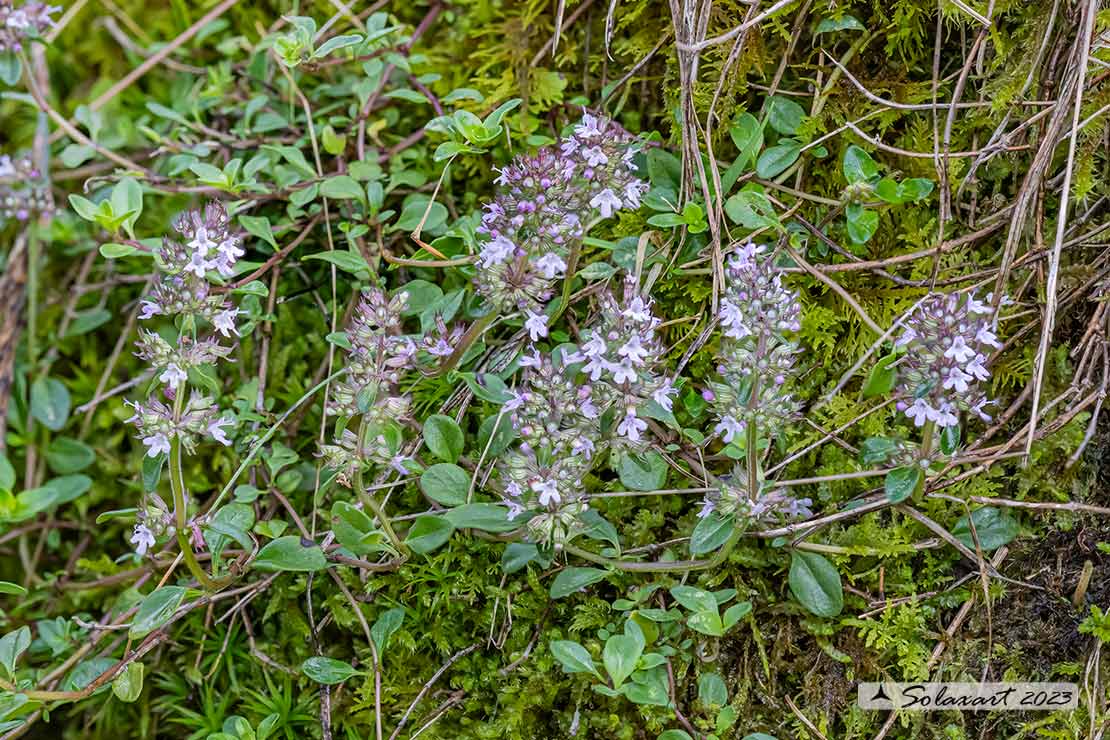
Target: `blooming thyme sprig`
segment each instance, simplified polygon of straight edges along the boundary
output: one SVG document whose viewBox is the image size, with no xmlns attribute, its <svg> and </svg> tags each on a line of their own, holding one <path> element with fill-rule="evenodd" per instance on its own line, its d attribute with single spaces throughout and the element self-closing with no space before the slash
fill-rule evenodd
<svg viewBox="0 0 1110 740">
<path fill-rule="evenodd" d="M 763 247 L 749 242 L 732 255 L 725 270 L 726 283 L 720 306 L 720 323 L 723 329 L 718 370 L 721 380 L 711 383 L 713 408 L 720 420 L 715 429 L 728 444 L 754 423 L 766 439 L 779 434 L 784 424 L 797 413 L 798 403 L 788 390 L 788 382 L 795 374 L 794 361 L 799 348 L 789 335 L 800 329 L 800 305 L 797 293 L 782 284 L 783 270 L 775 266 Z"/>
<path fill-rule="evenodd" d="M 991 376 L 986 364 L 990 348 L 1000 348 L 991 318 L 990 298 L 985 302 L 979 301 L 972 293 L 929 296 L 906 321 L 906 329 L 895 345 L 906 352 L 893 366 L 898 370 L 900 399 L 897 405 L 919 428 L 932 421 L 939 428 L 958 426 L 960 412 L 972 412 L 987 422 L 992 418 L 983 410 L 989 401 L 979 385 Z"/>
<path fill-rule="evenodd" d="M 15 8 L 12 0 L 0 0 L 0 52 L 9 52 L 20 51 L 25 40 L 39 37 L 47 29 L 54 25 L 54 21 L 50 16 L 62 8 L 35 1 L 23 3 L 19 8 Z"/>
<path fill-rule="evenodd" d="M 591 327 L 583 331 L 579 350 L 567 358 L 568 363 L 583 363 L 581 370 L 588 377 L 594 401 L 603 412 L 613 407 L 616 413 L 616 435 L 621 443 L 633 449 L 643 449 L 647 443 L 644 434 L 648 426 L 644 417 L 652 402 L 666 412 L 672 411 L 675 390 L 672 379 L 662 372 L 663 347 L 656 330 L 661 322 L 652 312 L 652 299 L 641 295 L 633 279 L 625 280 L 622 300 L 618 301 L 610 291 L 600 294 L 598 318 Z"/>
<path fill-rule="evenodd" d="M 764 481 L 762 474 L 757 473 L 758 496 L 750 496 L 748 488 L 750 478 L 746 467 L 737 464 L 730 475 L 721 477 L 718 489 L 708 493 L 698 514 L 699 518 L 703 518 L 714 512 L 722 516 L 735 516 L 749 526 L 756 523 L 776 523 L 813 516 L 811 499 L 794 497 L 781 487 L 776 488 Z"/>
<path fill-rule="evenodd" d="M 226 278 L 233 274 L 236 261 L 244 254 L 238 235 L 230 230 L 228 213 L 219 202 L 208 203 L 203 212 L 187 211 L 175 220 L 174 226 L 184 241 L 166 237 L 157 256 L 162 278 L 154 287 L 151 294 L 142 301 L 140 318 L 146 320 L 158 316 L 203 319 L 224 337 L 240 334 L 235 322 L 241 312 L 231 301 L 213 292 L 208 276 L 213 271 Z"/>
<path fill-rule="evenodd" d="M 49 214 L 54 211 L 53 195 L 50 188 L 30 156 L 24 155 L 14 159 L 8 155 L 0 155 L 0 220 L 13 219 L 20 221 L 26 221 L 36 215 Z"/>
<path fill-rule="evenodd" d="M 383 424 L 401 419 L 408 413 L 409 401 L 398 389 L 404 372 L 415 367 L 417 346 L 413 339 L 402 334 L 401 315 L 407 305 L 407 294 L 402 292 L 390 297 L 377 287 L 364 291 L 346 332 L 350 347 L 347 351 L 346 373 L 336 386 L 327 410 L 330 415 L 353 416 L 364 414 L 374 424 Z"/>
<path fill-rule="evenodd" d="M 584 236 L 586 227 L 596 219 L 608 218 L 621 208 L 637 209 L 648 184 L 637 177 L 632 158 L 637 150 L 630 135 L 610 121 L 586 113 L 571 135 L 557 147 L 542 148 L 531 156 L 520 156 L 501 170 L 496 182 L 500 190 L 486 206 L 479 232 L 487 238 L 479 256 L 476 282 L 479 293 L 501 311 L 528 311 L 539 314 L 553 293 L 553 282 L 566 274 L 572 246 Z"/>
<path fill-rule="evenodd" d="M 152 367 L 156 376 L 149 399 L 129 403 L 136 412 L 128 421 L 135 425 L 148 457 L 168 456 L 173 503 L 174 529 L 189 569 L 206 586 L 214 583 L 197 562 L 188 534 L 187 498 L 182 471 L 182 453 L 193 454 L 204 436 L 227 447 L 233 443 L 229 435 L 237 422 L 231 412 L 222 412 L 213 398 L 195 392 L 187 393 L 189 371 L 227 358 L 233 347 L 221 344 L 216 334 L 226 337 L 241 333 L 234 320 L 241 313 L 232 301 L 215 294 L 208 278 L 212 271 L 225 276 L 233 274 L 236 261 L 243 253 L 238 236 L 231 232 L 227 211 L 218 203 L 209 203 L 203 211 L 187 211 L 173 223 L 183 241 L 165 237 L 157 261 L 160 277 L 151 295 L 142 301 L 140 320 L 149 321 L 159 318 L 175 321 L 179 334 L 172 344 L 156 331 L 140 329 L 136 355 Z M 145 553 L 165 530 L 140 520 L 131 540 L 140 554 Z M 200 319 L 212 326 L 211 335 L 198 335 Z M 156 392 L 159 388 L 172 405 L 161 400 Z M 193 539 L 204 543 L 198 533 Z"/>
<path fill-rule="evenodd" d="M 601 412 L 593 401 L 593 387 L 578 383 L 566 365 L 566 358 L 557 366 L 551 357 L 532 348 L 521 361 L 526 370 L 521 387 L 504 406 L 509 418 L 521 441 L 516 447 L 504 453 L 498 463 L 499 478 L 510 520 L 527 511 L 533 513 L 527 524 L 528 536 L 534 541 L 546 543 L 567 541 L 584 528 L 578 517 L 587 510 L 583 480 L 591 468 L 601 439 L 600 420 Z"/>
</svg>

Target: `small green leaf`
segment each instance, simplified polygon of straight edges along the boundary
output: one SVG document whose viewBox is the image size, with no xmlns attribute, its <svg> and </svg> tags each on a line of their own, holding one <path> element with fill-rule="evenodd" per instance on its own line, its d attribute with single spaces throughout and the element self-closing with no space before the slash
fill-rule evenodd
<svg viewBox="0 0 1110 740">
<path fill-rule="evenodd" d="M 766 149 L 757 161 L 756 170 L 758 176 L 764 179 L 771 179 L 788 169 L 798 159 L 801 149 L 797 142 L 789 141 Z"/>
<path fill-rule="evenodd" d="M 735 528 L 735 519 L 734 515 L 722 516 L 716 512 L 711 512 L 710 514 L 700 519 L 691 534 L 690 549 L 692 555 L 697 556 L 716 551 L 728 540 Z"/>
<path fill-rule="evenodd" d="M 136 247 L 131 245 L 115 243 L 105 243 L 100 246 L 99 251 L 102 256 L 109 259 L 117 259 L 142 252 Z"/>
<path fill-rule="evenodd" d="M 62 382 L 53 378 L 38 378 L 31 387 L 31 409 L 32 415 L 52 431 L 58 431 L 63 428 L 68 418 L 70 409 L 70 395 L 68 390 Z"/>
<path fill-rule="evenodd" d="M 7 86 L 15 86 L 20 80 L 22 76 L 22 67 L 20 58 L 14 51 L 6 50 L 0 53 L 0 80 Z"/>
<path fill-rule="evenodd" d="M 499 404 L 503 404 L 512 399 L 512 395 L 502 379 L 491 373 L 460 373 L 470 390 L 478 397 L 484 400 Z"/>
<path fill-rule="evenodd" d="M 704 706 L 723 706 L 728 703 L 728 692 L 724 681 L 720 675 L 713 672 L 701 674 L 698 681 L 698 699 Z"/>
<path fill-rule="evenodd" d="M 618 473 L 622 484 L 631 490 L 642 491 L 660 490 L 665 485 L 667 473 L 667 463 L 660 454 L 653 451 L 649 451 L 645 453 L 625 453 L 620 456 L 618 464 Z"/>
<path fill-rule="evenodd" d="M 472 528 L 494 533 L 513 531 L 521 525 L 510 520 L 508 509 L 503 505 L 485 502 L 478 502 L 460 506 L 447 510 L 445 517 L 457 529 Z"/>
<path fill-rule="evenodd" d="M 14 467 L 5 454 L 0 453 L 0 490 L 12 491 L 14 489 L 16 480 L 16 473 Z"/>
<path fill-rule="evenodd" d="M 507 575 L 518 571 L 539 558 L 539 552 L 537 546 L 532 543 L 509 543 L 504 550 L 501 561 L 502 570 Z"/>
<path fill-rule="evenodd" d="M 394 607 L 382 613 L 371 628 L 371 638 L 378 650 L 379 658 L 385 654 L 391 637 L 402 626 L 405 616 L 405 610 L 401 607 Z"/>
<path fill-rule="evenodd" d="M 607 640 L 603 650 L 603 662 L 607 672 L 611 678 L 614 689 L 619 689 L 621 685 L 634 671 L 644 648 L 644 638 L 638 627 L 634 627 L 633 633 L 614 635 Z M 635 622 L 630 620 L 626 624 L 635 626 Z"/>
<path fill-rule="evenodd" d="M 552 599 L 558 599 L 563 598 L 607 577 L 608 571 L 594 568 L 590 568 L 570 566 L 559 572 L 553 580 L 549 593 Z"/>
<path fill-rule="evenodd" d="M 716 613 L 718 606 L 717 600 L 711 592 L 695 587 L 684 585 L 678 585 L 670 589 L 670 593 L 675 600 L 685 608 L 693 612 L 710 611 Z"/>
<path fill-rule="evenodd" d="M 317 259 L 334 265 L 340 269 L 356 275 L 370 272 L 369 266 L 362 256 L 349 251 L 339 250 L 330 251 L 307 255 L 304 260 Z"/>
<path fill-rule="evenodd" d="M 865 26 L 861 22 L 851 15 L 844 15 L 839 18 L 826 18 L 821 21 L 816 28 L 815 35 L 844 30 L 865 30 Z"/>
<path fill-rule="evenodd" d="M 966 516 L 960 518 L 950 532 L 970 549 L 975 549 L 975 543 L 972 536 L 971 523 L 974 522 L 975 534 L 979 541 L 980 548 L 984 551 L 992 551 L 1009 543 L 1019 534 L 1020 527 L 1016 519 L 1004 510 L 994 507 L 984 507 L 975 510 L 971 515 L 971 520 Z"/>
<path fill-rule="evenodd" d="M 768 122 L 772 128 L 784 135 L 793 135 L 806 117 L 805 110 L 798 103 L 784 96 L 774 95 L 766 101 Z"/>
<path fill-rule="evenodd" d="M 138 699 L 142 691 L 144 680 L 144 665 L 136 661 L 128 664 L 113 680 L 112 685 L 113 694 L 121 701 L 125 703 L 132 703 Z"/>
<path fill-rule="evenodd" d="M 15 678 L 15 665 L 22 653 L 26 651 L 31 643 L 31 629 L 25 625 L 16 630 L 5 634 L 0 640 L 0 665 L 11 680 Z"/>
<path fill-rule="evenodd" d="M 888 500 L 892 503 L 900 503 L 912 495 L 923 477 L 923 470 L 918 465 L 908 465 L 893 469 L 885 475 L 884 488 Z"/>
<path fill-rule="evenodd" d="M 128 633 L 130 639 L 141 639 L 166 624 L 172 617 L 184 598 L 187 589 L 177 586 L 163 586 L 145 597 L 134 618 Z"/>
<path fill-rule="evenodd" d="M 726 632 L 738 623 L 741 619 L 751 612 L 752 606 L 750 602 L 745 601 L 737 603 L 725 610 L 723 617 L 723 625 Z"/>
<path fill-rule="evenodd" d="M 943 453 L 949 455 L 954 455 L 959 448 L 961 437 L 961 428 L 958 424 L 942 428 L 940 435 L 940 446 Z"/>
<path fill-rule="evenodd" d="M 6 581 L 0 581 L 0 593 L 12 595 L 24 596 L 28 593 L 26 588 L 17 584 Z"/>
<path fill-rule="evenodd" d="M 432 453 L 445 462 L 454 463 L 462 453 L 464 446 L 464 435 L 458 424 L 450 417 L 437 414 L 429 417 L 424 423 L 423 429 L 425 444 Z"/>
<path fill-rule="evenodd" d="M 864 440 L 860 447 L 860 461 L 864 464 L 869 464 L 885 463 L 898 449 L 898 444 L 896 440 L 890 438 L 880 437 L 871 437 Z"/>
<path fill-rule="evenodd" d="M 256 570 L 271 571 L 308 572 L 321 570 L 327 567 L 327 560 L 321 548 L 313 543 L 305 544 L 301 537 L 294 535 L 288 535 L 271 541 L 262 547 L 252 565 Z"/>
<path fill-rule="evenodd" d="M 565 640 L 551 641 L 550 648 L 552 654 L 560 663 L 563 669 L 568 673 L 589 673 L 601 679 L 595 663 L 587 650 L 577 642 Z"/>
<path fill-rule="evenodd" d="M 470 475 L 460 467 L 452 463 L 440 463 L 431 466 L 421 475 L 419 483 L 421 489 L 429 498 L 438 503 L 448 507 L 459 506 L 465 503 L 471 480 Z"/>
<path fill-rule="evenodd" d="M 75 473 L 91 465 L 95 459 L 95 453 L 89 446 L 78 440 L 68 437 L 56 437 L 51 443 L 46 452 L 47 463 L 54 472 L 61 475 Z M 4 487 L 0 480 L 0 488 Z"/>
<path fill-rule="evenodd" d="M 886 395 L 893 389 L 897 378 L 897 371 L 891 366 L 898 358 L 896 354 L 892 353 L 881 358 L 877 361 L 862 388 L 861 393 L 863 398 Z"/>
<path fill-rule="evenodd" d="M 353 199 L 365 204 L 365 193 L 361 185 L 353 178 L 347 175 L 339 175 L 326 179 L 321 183 L 320 192 L 324 197 L 340 200 L 347 199 Z"/>
<path fill-rule="evenodd" d="M 843 592 L 840 577 L 834 566 L 824 557 L 816 553 L 796 550 L 792 552 L 789 579 L 790 590 L 796 599 L 809 611 L 819 617 L 834 617 L 843 610 Z"/>
<path fill-rule="evenodd" d="M 853 144 L 847 147 L 843 156 L 842 169 L 845 176 L 850 184 L 870 183 L 874 179 L 878 179 L 878 167 L 869 154 L 861 148 Z"/>
<path fill-rule="evenodd" d="M 846 211 L 847 231 L 853 243 L 858 244 L 863 244 L 869 241 L 877 229 L 879 217 L 876 211 L 867 209 L 862 204 L 852 203 L 847 206 Z"/>
<path fill-rule="evenodd" d="M 739 152 L 737 161 L 742 168 L 754 161 L 763 145 L 763 131 L 757 119 L 749 113 L 744 112 L 736 120 L 729 133 Z"/>
<path fill-rule="evenodd" d="M 259 216 L 239 215 L 239 221 L 250 234 L 261 239 L 277 250 L 278 246 L 275 239 L 269 219 L 263 216 Z"/>
<path fill-rule="evenodd" d="M 417 517 L 405 540 L 405 544 L 416 553 L 427 554 L 439 548 L 449 540 L 454 530 L 454 525 L 444 517 L 429 515 Z"/>
<path fill-rule="evenodd" d="M 346 662 L 323 656 L 314 656 L 305 660 L 301 666 L 301 670 L 307 677 L 320 684 L 329 685 L 339 684 L 362 673 Z"/>
</svg>

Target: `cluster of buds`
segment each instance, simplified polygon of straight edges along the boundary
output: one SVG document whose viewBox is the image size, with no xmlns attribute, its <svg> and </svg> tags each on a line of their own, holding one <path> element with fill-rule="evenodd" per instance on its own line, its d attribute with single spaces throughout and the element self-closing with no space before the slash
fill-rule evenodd
<svg viewBox="0 0 1110 740">
<path fill-rule="evenodd" d="M 214 292 L 207 276 L 213 271 L 226 278 L 233 274 L 235 263 L 244 253 L 238 236 L 231 231 L 227 212 L 219 202 L 211 202 L 205 208 L 203 214 L 199 211 L 187 211 L 176 219 L 174 225 L 183 241 L 165 237 L 157 256 L 162 278 L 150 294 L 141 303 L 140 319 L 147 320 L 156 316 L 179 317 L 193 321 L 200 319 L 206 321 L 224 337 L 239 336 L 236 319 L 241 312 L 234 304 Z"/>
<path fill-rule="evenodd" d="M 723 329 L 718 370 L 720 380 L 710 384 L 713 405 L 719 420 L 714 430 L 729 444 L 754 423 L 766 439 L 775 436 L 797 411 L 798 403 L 789 392 L 787 382 L 794 374 L 794 360 L 799 348 L 788 336 L 800 329 L 800 305 L 797 293 L 782 284 L 783 271 L 774 265 L 770 257 L 761 255 L 766 249 L 748 242 L 732 255 L 727 263 L 725 292 L 720 304 L 720 323 Z"/>
<path fill-rule="evenodd" d="M 655 415 L 671 412 L 676 391 L 671 379 L 660 372 L 663 358 L 663 347 L 655 331 L 661 322 L 652 312 L 652 299 L 641 296 L 632 278 L 625 281 L 622 302 L 609 292 L 602 293 L 599 299 L 599 316 L 593 326 L 585 330 L 578 350 L 566 358 L 568 363 L 582 363 L 580 371 L 588 377 L 593 400 L 602 412 L 613 409 L 616 428 L 616 441 L 632 449 L 643 449 L 648 444 L 644 436 L 649 423 L 642 417 L 656 405 Z"/>
<path fill-rule="evenodd" d="M 228 428 L 234 427 L 235 419 L 222 413 L 212 398 L 193 392 L 176 416 L 173 408 L 153 397 L 144 402 L 125 402 L 134 409 L 134 415 L 126 421 L 135 425 L 148 457 L 156 457 L 160 454 L 169 454 L 172 439 L 177 438 L 186 452 L 191 454 L 202 436 L 206 436 L 223 445 L 231 445 L 231 440 L 227 437 Z"/>
<path fill-rule="evenodd" d="M 7 155 L 0 155 L 0 221 L 11 219 L 25 222 L 36 215 L 53 213 L 54 208 L 53 195 L 48 184 L 42 177 L 30 156 L 22 156 L 14 159 Z"/>
<path fill-rule="evenodd" d="M 145 402 L 131 403 L 136 413 L 129 421 L 135 425 L 149 457 L 168 453 L 175 438 L 191 454 L 203 434 L 222 445 L 231 445 L 228 433 L 236 421 L 231 415 L 222 413 L 213 399 L 193 392 L 187 400 L 181 397 L 187 384 L 189 370 L 225 359 L 233 348 L 221 344 L 215 335 L 197 338 L 197 319 L 206 320 L 222 336 L 239 335 L 234 319 L 240 312 L 231 302 L 211 293 L 207 279 L 208 269 L 194 270 L 189 266 L 211 259 L 213 251 L 220 250 L 221 272 L 229 273 L 242 252 L 238 239 L 229 230 L 227 213 L 219 203 L 211 203 L 203 212 L 188 211 L 176 220 L 174 226 L 186 243 L 165 237 L 157 260 L 161 275 L 150 296 L 142 301 L 140 319 L 149 320 L 159 317 L 178 320 L 180 333 L 173 344 L 157 332 L 140 329 L 136 355 L 151 366 L 166 398 L 175 402 L 171 407 L 153 395 Z"/>
<path fill-rule="evenodd" d="M 779 523 L 791 520 L 813 517 L 811 499 L 791 496 L 784 488 L 766 484 L 761 475 L 757 480 L 759 494 L 754 497 L 750 495 L 747 468 L 738 464 L 730 475 L 722 478 L 718 489 L 707 494 L 698 516 L 703 518 L 714 512 L 721 516 L 735 516 L 737 520 L 748 526 L 758 523 Z"/>
<path fill-rule="evenodd" d="M 394 433 L 396 428 L 379 426 L 379 433 L 362 441 L 361 446 L 357 435 L 349 429 L 344 430 L 334 444 L 320 446 L 320 455 L 325 467 L 336 472 L 336 481 L 347 488 L 353 486 L 356 473 L 362 465 L 368 462 L 383 466 L 389 466 L 402 476 L 407 476 L 411 472 L 404 466 L 408 459 L 400 452 L 401 434 Z"/>
<path fill-rule="evenodd" d="M 898 370 L 900 383 L 898 408 L 919 427 L 933 421 L 938 428 L 958 426 L 960 412 L 972 412 L 987 422 L 991 417 L 983 410 L 988 401 L 979 384 L 991 377 L 986 365 L 989 348 L 1000 348 L 991 318 L 990 295 L 986 302 L 978 301 L 972 294 L 936 294 L 926 298 L 906 322 L 906 329 L 895 345 L 906 353 L 893 364 Z"/>
<path fill-rule="evenodd" d="M 592 221 L 611 217 L 618 209 L 637 209 L 648 183 L 636 177 L 636 167 L 631 160 L 637 151 L 632 136 L 610 121 L 586 113 L 571 135 L 557 147 L 544 148 L 531 156 L 520 156 L 500 171 L 496 184 L 500 187 L 494 199 L 486 205 L 479 232 L 487 237 L 478 259 L 477 290 L 500 310 L 539 312 L 552 294 L 554 281 L 565 276 L 571 246 L 581 240 Z"/>
<path fill-rule="evenodd" d="M 18 8 L 14 7 L 12 0 L 0 0 L 0 52 L 16 52 L 22 49 L 23 41 L 40 37 L 44 31 L 54 25 L 54 20 L 49 16 L 59 11 L 60 7 L 47 5 L 41 2 L 34 1 L 25 3 Z"/>
<path fill-rule="evenodd" d="M 137 513 L 138 520 L 133 529 L 129 542 L 133 544 L 137 555 L 141 558 L 154 546 L 159 538 L 166 536 L 173 536 L 176 532 L 176 528 L 173 523 L 173 516 L 164 502 L 156 495 L 149 495 L 148 499 L 145 504 Z"/>
<path fill-rule="evenodd" d="M 377 287 L 364 290 L 346 332 L 348 343 L 346 372 L 336 385 L 326 410 L 327 414 L 342 417 L 362 416 L 361 435 L 344 428 L 333 444 L 321 445 L 320 454 L 326 467 L 336 471 L 339 484 L 353 487 L 356 475 L 366 463 L 388 466 L 402 476 L 410 473 L 404 464 L 409 460 L 400 452 L 404 439 L 400 421 L 409 414 L 410 399 L 401 392 L 400 385 L 405 373 L 417 365 L 418 346 L 412 337 L 403 334 L 402 317 L 408 302 L 408 293 L 400 292 L 391 297 Z"/>
<path fill-rule="evenodd" d="M 399 386 L 404 373 L 415 366 L 417 346 L 411 337 L 403 335 L 401 316 L 407 304 L 407 294 L 402 291 L 390 298 L 381 288 L 365 290 L 346 331 L 349 344 L 345 376 L 337 383 L 327 410 L 329 414 L 348 417 L 364 414 L 371 423 L 384 424 L 401 418 L 408 413 L 409 400 L 400 393 Z"/>
</svg>

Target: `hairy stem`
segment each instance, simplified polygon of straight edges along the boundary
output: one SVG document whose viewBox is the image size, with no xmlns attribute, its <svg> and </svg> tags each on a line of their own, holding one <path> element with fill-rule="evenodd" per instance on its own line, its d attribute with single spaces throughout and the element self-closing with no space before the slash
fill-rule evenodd
<svg viewBox="0 0 1110 740">
<path fill-rule="evenodd" d="M 373 512 L 387 538 L 402 557 L 407 557 L 408 548 L 395 532 L 390 519 L 382 507 L 376 500 L 373 495 L 368 492 L 364 483 L 361 458 L 355 472 L 354 487 L 359 498 L 366 508 Z M 369 427 L 365 414 L 360 422 L 358 437 L 358 447 L 360 454 L 365 444 L 365 437 Z"/>
<path fill-rule="evenodd" d="M 190 571 L 206 589 L 212 589 L 216 584 L 199 563 L 193 550 L 188 531 L 187 510 L 187 495 L 183 472 L 180 436 L 176 433 L 171 440 L 168 464 L 171 488 L 174 506 L 174 518 L 178 543 L 185 563 Z M 179 422 L 185 397 L 186 385 L 182 384 L 176 395 L 174 409 L 174 424 Z"/>
</svg>

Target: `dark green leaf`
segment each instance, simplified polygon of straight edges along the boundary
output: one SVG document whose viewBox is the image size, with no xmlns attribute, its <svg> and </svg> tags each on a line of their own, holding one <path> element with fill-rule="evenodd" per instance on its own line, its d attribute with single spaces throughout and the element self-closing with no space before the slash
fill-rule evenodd
<svg viewBox="0 0 1110 740">
<path fill-rule="evenodd" d="M 327 567 L 327 561 L 321 548 L 314 544 L 306 544 L 299 536 L 289 535 L 275 539 L 263 546 L 252 565 L 256 570 L 306 572 L 321 570 Z"/>
<path fill-rule="evenodd" d="M 912 496 L 923 476 L 923 470 L 918 465 L 909 465 L 893 469 L 885 475 L 884 488 L 888 500 L 892 503 L 899 503 Z"/>
<path fill-rule="evenodd" d="M 975 546 L 970 524 L 974 523 L 975 534 L 983 551 L 992 551 L 1009 543 L 1019 534 L 1020 527 L 1016 519 L 1003 509 L 992 507 L 985 507 L 974 510 L 970 520 L 965 516 L 960 518 L 951 531 L 954 536 L 973 551 Z"/>
<path fill-rule="evenodd" d="M 163 586 L 145 597 L 132 621 L 128 635 L 130 639 L 140 639 L 163 626 L 171 619 L 183 600 L 187 589 L 177 586 Z"/>
<path fill-rule="evenodd" d="M 468 473 L 458 466 L 452 463 L 440 463 L 431 466 L 421 475 L 419 483 L 421 490 L 432 500 L 445 506 L 459 506 L 465 503 L 470 484 L 471 477 Z"/>
<path fill-rule="evenodd" d="M 735 517 L 731 515 L 722 516 L 716 512 L 712 512 L 699 520 L 691 535 L 690 546 L 691 554 L 697 556 L 716 551 L 727 541 L 735 527 Z"/>
<path fill-rule="evenodd" d="M 559 572 L 553 580 L 550 589 L 550 598 L 559 599 L 565 597 L 607 577 L 609 571 L 592 568 L 570 566 Z"/>
<path fill-rule="evenodd" d="M 323 656 L 315 656 L 309 658 L 302 663 L 301 670 L 307 677 L 318 683 L 328 685 L 339 684 L 362 673 L 345 662 Z"/>
<path fill-rule="evenodd" d="M 464 445 L 464 435 L 458 424 L 451 417 L 436 414 L 431 416 L 424 422 L 423 429 L 425 443 L 430 451 L 438 458 L 449 463 L 454 463 L 462 453 Z"/>
<path fill-rule="evenodd" d="M 455 528 L 445 517 L 429 515 L 417 517 L 405 540 L 405 544 L 416 553 L 427 554 L 439 548 L 449 540 Z"/>
<path fill-rule="evenodd" d="M 797 550 L 791 553 L 791 564 L 789 574 L 789 586 L 794 597 L 809 611 L 819 617 L 834 617 L 843 610 L 843 592 L 840 577 L 834 566 L 820 554 Z"/>
</svg>

